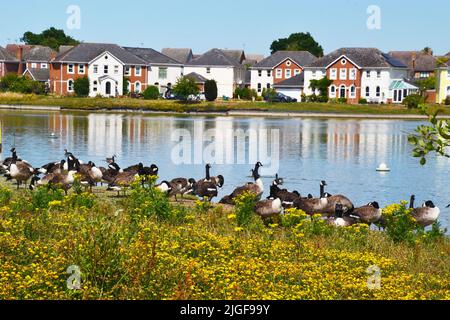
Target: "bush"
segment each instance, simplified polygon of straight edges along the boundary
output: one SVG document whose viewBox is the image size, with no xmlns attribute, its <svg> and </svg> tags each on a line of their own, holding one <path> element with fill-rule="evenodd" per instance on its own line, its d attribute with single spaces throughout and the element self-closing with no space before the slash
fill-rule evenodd
<svg viewBox="0 0 450 320">
<path fill-rule="evenodd" d="M 129 94 L 129 86 L 128 86 L 130 82 L 128 78 L 127 77 L 123 77 L 123 95 L 125 96 Z"/>
<path fill-rule="evenodd" d="M 408 96 L 403 100 L 403 104 L 409 109 L 415 109 L 419 107 L 419 105 L 425 103 L 425 99 L 420 95 L 416 94 L 413 94 Z"/>
<path fill-rule="evenodd" d="M 444 105 L 450 105 L 450 96 L 447 96 L 444 103 L 446 104 Z"/>
<path fill-rule="evenodd" d="M 158 87 L 154 86 L 148 86 L 143 93 L 143 96 L 145 100 L 155 100 L 159 98 L 160 94 Z"/>
<path fill-rule="evenodd" d="M 7 74 L 0 82 L 0 91 L 5 92 L 7 91 L 28 94 L 45 94 L 45 84 L 32 80 L 28 79 L 25 77 L 20 77 L 16 74 Z"/>
<path fill-rule="evenodd" d="M 252 98 L 255 98 L 255 100 L 257 96 L 257 92 L 253 89 L 247 88 L 243 88 L 237 87 L 239 88 L 236 88 L 234 93 L 233 98 L 239 98 L 245 100 L 252 100 Z"/>
<path fill-rule="evenodd" d="M 79 78 L 74 81 L 74 91 L 77 97 L 86 97 L 89 95 L 90 91 L 90 83 L 88 77 L 81 77 L 83 78 Z"/>
<path fill-rule="evenodd" d="M 0 186 L 0 206 L 4 206 L 8 204 L 9 204 L 10 201 L 12 197 L 12 191 L 9 189 L 5 187 Z"/>
<path fill-rule="evenodd" d="M 251 221 L 252 217 L 254 213 L 254 207 L 256 203 L 256 194 L 249 192 L 245 192 L 237 197 L 235 200 L 235 212 L 238 226 L 243 227 L 248 226 Z"/>
<path fill-rule="evenodd" d="M 218 93 L 217 84 L 215 80 L 207 80 L 204 85 L 205 95 L 206 100 L 209 101 L 214 101 L 217 99 Z"/>
<path fill-rule="evenodd" d="M 64 198 L 64 193 L 62 190 L 50 187 L 51 186 L 44 186 L 38 188 L 32 195 L 31 203 L 32 203 L 34 209 L 46 209 L 50 207 L 52 203 L 57 202 L 61 203 Z"/>
<path fill-rule="evenodd" d="M 324 95 L 319 95 L 317 101 L 321 103 L 327 103 L 329 100 L 328 96 Z"/>
<path fill-rule="evenodd" d="M 337 102 L 343 104 L 347 103 L 347 98 L 339 98 L 338 97 Z"/>
<path fill-rule="evenodd" d="M 360 104 L 368 104 L 368 103 L 367 99 L 363 98 L 360 98 L 358 102 Z"/>
<path fill-rule="evenodd" d="M 181 97 L 186 101 L 190 95 L 197 95 L 200 91 L 195 81 L 189 78 L 185 77 L 180 77 L 177 82 L 173 88 L 173 93 Z"/>
</svg>

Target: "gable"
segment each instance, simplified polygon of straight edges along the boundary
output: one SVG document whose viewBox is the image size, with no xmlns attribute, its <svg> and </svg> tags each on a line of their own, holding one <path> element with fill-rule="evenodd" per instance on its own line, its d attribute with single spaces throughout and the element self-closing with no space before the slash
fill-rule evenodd
<svg viewBox="0 0 450 320">
<path fill-rule="evenodd" d="M 336 59 L 328 65 L 327 64 L 326 69 L 328 69 L 334 67 L 345 68 L 349 68 L 356 67 L 357 69 L 361 69 L 361 67 L 359 66 L 350 59 L 345 55 L 341 55 L 340 57 Z"/>
<path fill-rule="evenodd" d="M 89 64 L 92 64 L 99 61 L 103 59 L 106 63 L 106 61 L 110 62 L 112 60 L 110 60 L 111 58 L 120 64 L 124 65 L 124 63 L 109 52 L 107 51 L 104 52 L 95 58 L 91 61 L 90 60 Z"/>
<path fill-rule="evenodd" d="M 283 67 L 290 68 L 296 67 L 300 69 L 304 69 L 303 68 L 290 58 L 286 58 L 273 68 L 275 69 L 279 67 Z"/>
</svg>

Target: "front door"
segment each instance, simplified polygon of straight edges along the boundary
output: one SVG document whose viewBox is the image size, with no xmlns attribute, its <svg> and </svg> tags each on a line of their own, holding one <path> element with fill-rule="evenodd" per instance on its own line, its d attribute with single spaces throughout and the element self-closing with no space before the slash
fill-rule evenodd
<svg viewBox="0 0 450 320">
<path fill-rule="evenodd" d="M 340 89 L 340 98 L 346 98 L 346 88 L 345 86 L 341 86 Z"/>
<path fill-rule="evenodd" d="M 111 96 L 111 84 L 108 80 L 108 82 L 106 82 L 105 94 L 109 96 L 110 94 Z"/>
</svg>

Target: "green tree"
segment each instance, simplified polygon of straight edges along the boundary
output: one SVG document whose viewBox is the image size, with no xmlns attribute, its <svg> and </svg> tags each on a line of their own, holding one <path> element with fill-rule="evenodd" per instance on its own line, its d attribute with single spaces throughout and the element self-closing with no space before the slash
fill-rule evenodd
<svg viewBox="0 0 450 320">
<path fill-rule="evenodd" d="M 124 96 L 129 94 L 129 84 L 130 82 L 128 77 L 123 77 L 123 94 Z"/>
<path fill-rule="evenodd" d="M 11 92 L 15 92 L 27 94 L 41 94 L 45 93 L 45 85 L 40 82 L 32 80 L 22 76 L 18 76 L 17 74 L 7 74 L 0 82 L 0 91 L 4 92 L 8 91 Z"/>
<path fill-rule="evenodd" d="M 149 100 L 156 100 L 159 98 L 160 94 L 158 87 L 154 86 L 148 86 L 143 93 L 143 95 L 144 99 Z"/>
<path fill-rule="evenodd" d="M 173 88 L 173 93 L 182 97 L 186 102 L 190 95 L 195 95 L 199 93 L 200 91 L 195 81 L 187 77 L 180 77 L 177 82 Z"/>
<path fill-rule="evenodd" d="M 278 51 L 284 50 L 299 51 L 308 51 L 317 57 L 323 57 L 323 48 L 315 40 L 309 32 L 305 33 L 295 33 L 291 34 L 288 38 L 281 38 L 272 42 L 270 49 L 271 49 L 272 54 Z"/>
<path fill-rule="evenodd" d="M 432 90 L 436 89 L 436 78 L 434 77 L 428 77 L 428 78 L 417 80 L 416 83 L 418 86 L 420 90 L 422 96 L 425 96 L 427 90 Z"/>
<path fill-rule="evenodd" d="M 21 39 L 22 42 L 29 45 L 40 45 L 47 46 L 57 51 L 61 45 L 76 45 L 80 42 L 65 34 L 64 30 L 53 28 L 55 27 L 50 27 L 49 29 L 45 30 L 38 34 L 29 31 L 24 33 L 23 37 Z"/>
<path fill-rule="evenodd" d="M 74 81 L 74 90 L 75 94 L 79 97 L 86 97 L 89 95 L 90 89 L 90 83 L 88 77 L 81 77 L 83 78 L 79 78 Z"/>
<path fill-rule="evenodd" d="M 321 78 L 323 79 L 318 80 L 314 79 L 310 81 L 310 87 L 312 91 L 313 91 L 319 90 L 319 96 L 322 101 L 325 97 L 327 101 L 328 99 L 328 89 L 333 82 L 333 81 L 325 77 Z"/>
<path fill-rule="evenodd" d="M 217 84 L 215 80 L 207 80 L 204 85 L 205 93 L 205 97 L 207 101 L 214 101 L 217 99 L 218 93 Z"/>
</svg>

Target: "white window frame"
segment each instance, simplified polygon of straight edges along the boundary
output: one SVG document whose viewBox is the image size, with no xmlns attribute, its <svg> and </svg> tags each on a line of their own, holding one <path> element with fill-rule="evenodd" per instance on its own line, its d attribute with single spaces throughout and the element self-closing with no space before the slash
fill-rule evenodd
<svg viewBox="0 0 450 320">
<path fill-rule="evenodd" d="M 341 61 L 342 66 L 343 65 L 346 65 L 347 63 L 347 61 L 344 57 Z"/>
<path fill-rule="evenodd" d="M 272 76 L 272 70 L 267 70 L 267 76 L 270 77 Z"/>
<path fill-rule="evenodd" d="M 136 81 L 134 85 L 135 92 L 140 93 L 142 92 L 142 85 L 140 81 Z M 137 86 L 139 85 L 139 90 L 137 90 Z"/>
<path fill-rule="evenodd" d="M 337 80 L 337 69 L 335 68 L 331 68 L 330 71 L 330 80 Z"/>
<path fill-rule="evenodd" d="M 31 63 L 31 67 L 32 69 L 36 69 L 37 67 L 37 63 Z"/>
<path fill-rule="evenodd" d="M 330 88 L 330 98 L 336 98 L 336 87 L 335 85 L 331 85 Z M 334 92 L 333 90 L 334 88 Z"/>
<path fill-rule="evenodd" d="M 367 86 L 365 88 L 365 97 L 369 98 L 370 96 L 370 88 L 371 87 Z"/>
<path fill-rule="evenodd" d="M 292 77 L 292 73 L 291 69 L 285 69 L 285 78 L 288 79 Z"/>
<path fill-rule="evenodd" d="M 119 66 L 120 65 L 115 65 L 114 68 L 114 74 L 117 75 L 119 74 L 119 69 L 120 71 Z"/>
<path fill-rule="evenodd" d="M 257 92 L 260 93 L 262 92 L 262 85 L 263 84 L 259 83 L 257 85 Z"/>
<path fill-rule="evenodd" d="M 347 98 L 347 87 L 343 84 L 339 86 L 339 98 Z M 341 92 L 343 88 L 344 90 L 344 97 L 341 97 Z"/>
<path fill-rule="evenodd" d="M 75 74 L 75 65 L 73 64 L 68 64 L 67 67 L 67 73 L 70 74 Z"/>
<path fill-rule="evenodd" d="M 96 80 L 94 81 L 93 82 L 93 92 L 97 92 L 98 90 L 98 81 Z"/>
<path fill-rule="evenodd" d="M 83 64 L 78 64 L 78 73 L 81 74 L 85 74 L 85 65 Z"/>
<path fill-rule="evenodd" d="M 67 84 L 67 91 L 70 93 L 74 92 L 74 80 L 72 79 L 68 79 Z M 72 82 L 72 87 L 71 89 L 70 82 Z"/>
<path fill-rule="evenodd" d="M 294 76 L 296 76 L 300 74 L 301 74 L 301 70 L 299 69 L 295 69 L 294 72 Z"/>
<path fill-rule="evenodd" d="M 206 73 L 209 74 L 211 73 L 211 68 L 209 67 L 206 68 Z"/>
<path fill-rule="evenodd" d="M 381 88 L 382 87 L 378 86 L 376 88 L 375 94 L 376 92 L 376 97 L 381 97 Z"/>
<path fill-rule="evenodd" d="M 103 67 L 103 74 L 107 75 L 108 73 L 109 75 L 109 65 L 106 65 L 106 63 Z"/>
<path fill-rule="evenodd" d="M 381 71 L 377 71 L 377 78 L 380 79 L 381 79 L 382 75 Z"/>
<path fill-rule="evenodd" d="M 41 63 L 40 65 L 41 69 L 48 69 L 48 64 L 46 63 Z"/>
<path fill-rule="evenodd" d="M 366 78 L 371 78 L 371 71 L 365 71 L 365 74 Z"/>
<path fill-rule="evenodd" d="M 286 66 L 289 67 L 293 64 L 292 63 L 289 59 L 286 63 Z"/>
<path fill-rule="evenodd" d="M 167 79 L 168 73 L 168 68 L 166 67 L 160 67 L 158 70 L 158 79 L 163 80 Z M 164 75 L 161 74 L 162 70 L 164 70 Z"/>
<path fill-rule="evenodd" d="M 124 72 L 125 76 L 130 76 L 131 74 L 131 67 L 129 66 L 125 66 L 125 70 Z"/>
<path fill-rule="evenodd" d="M 277 79 L 281 79 L 283 75 L 283 70 L 281 69 L 276 69 L 276 73 L 275 78 Z"/>
<path fill-rule="evenodd" d="M 349 76 L 349 80 L 356 80 L 357 74 L 357 70 L 356 68 L 352 68 L 351 70 L 350 68 Z"/>
<path fill-rule="evenodd" d="M 262 70 L 258 70 L 258 77 L 262 77 Z"/>
<path fill-rule="evenodd" d="M 312 71 L 312 78 L 316 78 L 317 72 L 318 71 Z"/>
<path fill-rule="evenodd" d="M 339 79 L 342 80 L 347 80 L 347 69 L 345 68 L 340 68 L 339 75 Z"/>
<path fill-rule="evenodd" d="M 349 92 L 349 97 L 352 98 L 356 98 L 356 88 L 353 84 L 351 87 L 350 85 Z M 352 91 L 353 89 L 353 93 Z"/>
<path fill-rule="evenodd" d="M 141 76 L 142 74 L 142 67 L 140 66 L 135 66 L 135 76 Z"/>
<path fill-rule="evenodd" d="M 98 65 L 93 65 L 93 72 L 94 74 L 98 74 Z"/>
</svg>

